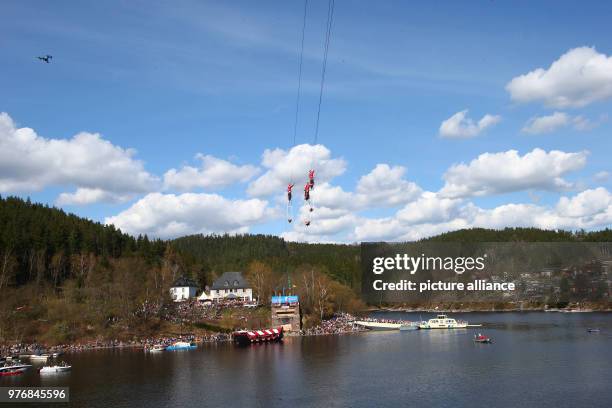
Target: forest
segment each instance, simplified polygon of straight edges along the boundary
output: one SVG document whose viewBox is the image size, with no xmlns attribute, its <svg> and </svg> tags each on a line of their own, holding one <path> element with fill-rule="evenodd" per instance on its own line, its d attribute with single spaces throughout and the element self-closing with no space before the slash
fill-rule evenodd
<svg viewBox="0 0 612 408">
<path fill-rule="evenodd" d="M 161 325 L 161 311 L 172 307 L 168 289 L 176 278 L 183 275 L 195 279 L 202 290 L 224 271 L 243 271 L 254 287 L 255 293 L 260 299 L 268 299 L 272 293 L 293 292 L 301 296 L 305 316 L 313 321 L 324 318 L 339 310 L 354 311 L 366 307 L 359 298 L 360 284 L 360 246 L 356 244 L 312 244 L 287 242 L 277 236 L 265 235 L 193 235 L 170 240 L 151 239 L 146 236 L 131 237 L 112 226 L 91 221 L 55 208 L 14 197 L 0 197 L 0 341 L 28 338 L 51 342 L 68 342 L 86 338 L 136 335 L 155 332 Z M 502 230 L 472 229 L 447 233 L 427 239 L 437 241 L 471 242 L 534 241 L 612 241 L 612 230 L 593 231 L 549 231 L 532 228 L 509 228 Z"/>
</svg>

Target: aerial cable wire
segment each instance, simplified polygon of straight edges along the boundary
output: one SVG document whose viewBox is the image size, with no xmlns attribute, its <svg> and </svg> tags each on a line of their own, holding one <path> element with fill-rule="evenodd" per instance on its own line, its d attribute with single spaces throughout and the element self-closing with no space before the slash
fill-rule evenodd
<svg viewBox="0 0 612 408">
<path fill-rule="evenodd" d="M 326 71 L 329 49 L 331 38 L 335 4 L 335 0 L 328 0 L 328 8 L 324 46 L 323 59 L 318 103 L 314 137 L 313 140 L 313 147 L 317 145 L 318 140 L 321 108 L 323 95 L 325 84 Z M 309 212 L 314 211 L 314 203 L 312 197 L 307 201 L 309 206 Z M 314 165 L 314 152 L 313 154 L 310 167 L 312 172 Z M 307 227 L 310 223 L 309 217 L 306 220 Z"/>
<path fill-rule="evenodd" d="M 327 20 L 325 40 L 324 47 L 324 52 L 322 68 L 319 97 L 316 121 L 316 124 L 314 138 L 314 144 L 315 146 L 318 140 L 320 117 L 321 108 L 326 74 L 326 69 L 330 42 L 332 30 L 334 9 L 335 4 L 335 0 L 329 0 L 328 7 L 328 15 Z"/>
<path fill-rule="evenodd" d="M 304 8 L 302 26 L 302 30 L 299 56 L 298 75 L 298 82 L 296 99 L 296 103 L 294 123 L 293 141 L 291 149 L 296 146 L 297 138 L 297 133 L 299 114 L 301 92 L 302 72 L 305 37 L 306 22 L 308 5 L 308 0 L 304 0 Z M 294 183 L 294 178 L 293 169 L 291 169 L 289 185 L 288 187 L 287 216 L 288 222 L 291 222 L 293 218 L 293 209 L 289 190 Z"/>
</svg>

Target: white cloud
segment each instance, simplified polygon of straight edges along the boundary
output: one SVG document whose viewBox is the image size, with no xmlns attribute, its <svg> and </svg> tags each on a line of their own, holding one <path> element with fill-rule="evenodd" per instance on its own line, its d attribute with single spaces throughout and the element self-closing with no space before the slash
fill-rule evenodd
<svg viewBox="0 0 612 408">
<path fill-rule="evenodd" d="M 566 113 L 558 112 L 554 112 L 553 114 L 545 116 L 531 118 L 523 128 L 521 132 L 532 134 L 538 134 L 549 133 L 566 126 L 570 123 L 570 117 Z"/>
<path fill-rule="evenodd" d="M 485 153 L 480 155 L 468 164 L 460 164 L 452 166 L 444 175 L 445 184 L 440 193 L 442 197 L 454 198 L 472 196 L 480 196 L 532 189 L 548 190 L 557 191 L 572 188 L 572 184 L 561 177 L 569 172 L 581 169 L 586 163 L 587 152 L 580 152 L 568 153 L 554 150 L 549 152 L 537 148 L 522 156 L 515 150 L 497 153 Z"/>
<path fill-rule="evenodd" d="M 114 193 L 100 189 L 79 188 L 73 193 L 61 193 L 58 197 L 55 203 L 60 206 L 65 205 L 87 205 L 100 202 L 119 203 L 128 201 L 132 198 L 132 194 L 123 195 Z"/>
<path fill-rule="evenodd" d="M 575 129 L 579 131 L 586 131 L 591 130 L 599 126 L 604 123 L 608 120 L 608 114 L 601 114 L 598 119 L 594 120 L 585 117 L 581 115 L 574 117 L 572 121 Z"/>
<path fill-rule="evenodd" d="M 211 189 L 224 187 L 239 182 L 245 182 L 256 176 L 259 171 L 257 167 L 250 165 L 244 165 L 240 166 L 219 158 L 209 155 L 197 154 L 196 158 L 201 160 L 202 164 L 200 168 L 189 166 L 183 166 L 180 170 L 172 169 L 168 170 L 164 175 L 164 189 L 175 189 L 181 191 L 187 191 L 196 188 L 200 188 Z"/>
<path fill-rule="evenodd" d="M 507 84 L 506 89 L 510 94 L 512 100 L 523 103 L 527 102 L 542 101 L 547 107 L 558 108 L 569 108 L 582 107 L 594 102 L 612 97 L 612 58 L 597 52 L 593 47 L 578 47 L 570 50 L 552 63 L 548 69 L 540 68 L 523 75 L 514 78 Z"/>
<path fill-rule="evenodd" d="M 603 188 L 584 191 L 572 197 L 561 197 L 555 206 L 542 206 L 533 204 L 515 203 L 504 204 L 490 209 L 483 209 L 470 202 L 459 205 L 460 201 L 455 201 L 449 210 L 437 213 L 434 217 L 422 217 L 406 218 L 405 214 L 415 209 L 414 203 L 409 204 L 392 217 L 360 220 L 350 237 L 360 241 L 368 241 L 391 240 L 396 241 L 415 240 L 458 229 L 480 227 L 484 228 L 533 227 L 552 229 L 585 229 L 606 227 L 612 224 L 612 194 Z M 430 201 L 426 207 L 431 206 L 435 208 L 445 207 L 445 205 L 435 204 L 431 200 L 443 199 L 432 193 L 425 193 Z"/>
<path fill-rule="evenodd" d="M 489 128 L 495 125 L 501 121 L 501 116 L 486 114 L 476 123 L 472 119 L 467 117 L 468 109 L 456 113 L 449 118 L 442 122 L 439 131 L 440 136 L 450 138 L 469 138 L 474 137 Z"/>
<path fill-rule="evenodd" d="M 611 206 L 612 206 L 612 195 L 603 187 L 584 191 L 571 198 L 561 197 L 556 208 L 559 215 L 570 217 L 586 217 L 601 213 Z"/>
<path fill-rule="evenodd" d="M 396 206 L 415 199 L 423 191 L 417 185 L 404 179 L 406 171 L 405 167 L 399 166 L 390 166 L 387 164 L 377 164 L 375 168 L 369 173 L 361 177 L 357 185 L 356 191 L 358 196 L 358 200 L 363 202 L 362 206 L 366 207 L 387 206 Z"/>
<path fill-rule="evenodd" d="M 604 182 L 608 181 L 609 177 L 610 177 L 610 173 L 606 171 L 600 171 L 594 175 L 594 179 L 599 182 Z"/>
<path fill-rule="evenodd" d="M 0 192 L 24 192 L 37 191 L 49 186 L 74 186 L 83 190 L 72 195 L 67 195 L 62 199 L 78 202 L 77 195 L 82 198 L 87 194 L 89 199 L 84 201 L 91 202 L 95 195 L 99 199 L 104 199 L 151 191 L 158 183 L 158 179 L 146 171 L 142 162 L 133 158 L 135 151 L 114 145 L 97 134 L 82 132 L 69 139 L 49 139 L 39 136 L 31 128 L 18 128 L 8 114 L 0 112 Z"/>
<path fill-rule="evenodd" d="M 261 165 L 268 170 L 249 185 L 247 192 L 252 197 L 262 197 L 285 191 L 287 184 L 292 180 L 300 190 L 302 183 L 306 183 L 309 169 L 315 169 L 317 183 L 326 182 L 344 173 L 346 166 L 346 162 L 340 158 L 335 159 L 331 157 L 331 151 L 322 145 L 314 145 L 302 144 L 294 147 L 287 151 L 282 149 L 264 150 Z"/>
<path fill-rule="evenodd" d="M 267 201 L 257 199 L 241 200 L 230 200 L 216 194 L 196 193 L 172 194 L 152 193 L 147 195 L 135 203 L 129 208 L 115 216 L 106 218 L 105 223 L 114 225 L 123 231 L 133 234 L 147 234 L 157 237 L 167 238 L 196 233 L 243 233 L 248 231 L 251 226 L 265 222 L 279 216 L 275 210 L 269 207 Z"/>
<path fill-rule="evenodd" d="M 586 131 L 591 130 L 599 126 L 607 120 L 608 116 L 606 115 L 601 115 L 598 119 L 594 120 L 588 118 L 582 115 L 572 116 L 562 112 L 554 112 L 553 114 L 544 116 L 531 118 L 522 129 L 522 132 L 532 134 L 538 134 L 549 133 L 564 127 L 571 125 L 576 131 Z"/>
<path fill-rule="evenodd" d="M 424 192 L 417 200 L 408 204 L 397 213 L 397 218 L 407 224 L 434 223 L 449 220 L 457 210 L 458 206 L 462 203 L 462 200 L 441 197 L 437 194 L 432 192 Z"/>
</svg>

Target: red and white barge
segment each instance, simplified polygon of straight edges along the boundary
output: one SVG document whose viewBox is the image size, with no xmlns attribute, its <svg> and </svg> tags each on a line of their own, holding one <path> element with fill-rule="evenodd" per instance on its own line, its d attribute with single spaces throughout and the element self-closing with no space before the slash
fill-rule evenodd
<svg viewBox="0 0 612 408">
<path fill-rule="evenodd" d="M 239 345 L 244 346 L 257 343 L 276 342 L 282 340 L 283 336 L 283 326 L 275 328 L 254 330 L 241 330 L 233 332 L 232 337 L 235 344 Z"/>
</svg>

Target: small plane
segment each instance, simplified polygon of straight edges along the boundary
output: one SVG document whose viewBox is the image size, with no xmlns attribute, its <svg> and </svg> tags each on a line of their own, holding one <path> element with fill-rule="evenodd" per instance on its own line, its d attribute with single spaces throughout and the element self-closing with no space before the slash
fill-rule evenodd
<svg viewBox="0 0 612 408">
<path fill-rule="evenodd" d="M 53 58 L 52 55 L 47 55 L 43 56 L 38 56 L 37 58 L 42 61 L 46 63 L 50 63 L 52 61 L 49 61 Z"/>
</svg>

